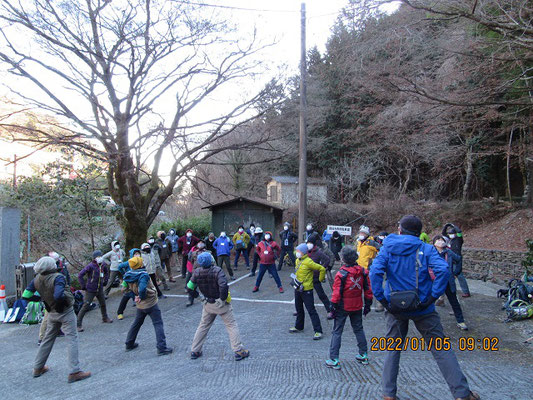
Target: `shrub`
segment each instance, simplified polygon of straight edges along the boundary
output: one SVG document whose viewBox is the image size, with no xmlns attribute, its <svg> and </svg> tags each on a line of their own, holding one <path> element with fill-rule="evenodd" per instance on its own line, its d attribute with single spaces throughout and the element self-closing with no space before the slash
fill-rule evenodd
<svg viewBox="0 0 533 400">
<path fill-rule="evenodd" d="M 173 221 L 167 221 L 158 223 L 152 225 L 149 231 L 149 235 L 156 237 L 157 231 L 164 231 L 167 233 L 172 228 L 174 228 L 179 236 L 184 235 L 187 229 L 192 229 L 195 235 L 200 238 L 205 238 L 211 230 L 211 216 L 208 212 L 200 215 L 182 219 L 181 218 Z"/>
</svg>

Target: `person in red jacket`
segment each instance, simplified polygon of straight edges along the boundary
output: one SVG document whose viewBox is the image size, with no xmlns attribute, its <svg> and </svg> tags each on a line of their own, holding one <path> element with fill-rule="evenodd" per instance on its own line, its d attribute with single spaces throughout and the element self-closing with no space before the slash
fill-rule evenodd
<svg viewBox="0 0 533 400">
<path fill-rule="evenodd" d="M 193 235 L 193 229 L 187 229 L 186 234 L 178 239 L 178 253 L 182 253 L 182 262 L 181 275 L 182 279 L 185 279 L 187 270 L 188 254 L 192 249 L 199 241 L 199 239 Z"/>
<path fill-rule="evenodd" d="M 275 262 L 281 252 L 281 248 L 279 246 L 272 238 L 272 232 L 266 231 L 262 240 L 257 244 L 256 251 L 259 257 L 259 263 L 260 263 L 258 276 L 256 282 L 253 292 L 257 292 L 267 269 L 274 279 L 278 287 L 280 293 L 284 293 L 284 290 L 282 286 L 281 281 L 276 268 Z"/>
<path fill-rule="evenodd" d="M 358 343 L 359 353 L 355 359 L 365 365 L 368 364 L 367 352 L 368 348 L 367 342 L 363 327 L 362 317 L 367 315 L 370 311 L 373 297 L 369 278 L 367 270 L 357 264 L 358 255 L 356 250 L 351 246 L 345 246 L 341 251 L 341 259 L 344 264 L 336 274 L 333 285 L 333 291 L 331 299 L 331 303 L 335 312 L 335 318 L 330 347 L 330 359 L 326 360 L 326 366 L 335 369 L 340 369 L 339 354 L 341 343 L 341 339 L 346 319 L 349 317 L 355 335 Z"/>
</svg>

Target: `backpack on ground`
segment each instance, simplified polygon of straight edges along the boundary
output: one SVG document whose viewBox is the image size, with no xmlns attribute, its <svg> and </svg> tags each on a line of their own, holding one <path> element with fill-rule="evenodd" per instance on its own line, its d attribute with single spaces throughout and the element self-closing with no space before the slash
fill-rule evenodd
<svg viewBox="0 0 533 400">
<path fill-rule="evenodd" d="M 23 316 L 20 322 L 22 324 L 37 324 L 43 321 L 44 313 L 44 308 L 42 302 L 38 302 L 32 301 L 27 304 L 26 311 Z"/>
<path fill-rule="evenodd" d="M 533 317 L 533 286 L 521 280 L 513 279 L 508 284 L 509 289 L 502 289 L 498 290 L 497 295 L 500 298 L 506 298 L 506 300 L 502 307 L 507 313 L 507 322 L 527 319 Z"/>
<path fill-rule="evenodd" d="M 27 301 L 22 299 L 17 299 L 13 305 L 13 307 L 8 310 L 6 315 L 4 317 L 3 322 L 6 323 L 15 323 L 15 322 L 19 323 L 26 311 Z"/>
</svg>

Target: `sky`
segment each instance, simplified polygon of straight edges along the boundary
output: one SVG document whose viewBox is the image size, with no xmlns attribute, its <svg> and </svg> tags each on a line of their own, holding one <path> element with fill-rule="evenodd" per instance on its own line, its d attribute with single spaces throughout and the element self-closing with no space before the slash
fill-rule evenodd
<svg viewBox="0 0 533 400">
<path fill-rule="evenodd" d="M 207 104 L 205 108 L 199 109 L 198 113 L 208 112 L 230 106 L 233 97 L 245 96 L 259 90 L 273 77 L 277 74 L 293 75 L 298 73 L 300 58 L 300 0 L 271 0 L 267 2 L 256 0 L 182 0 L 189 3 L 202 3 L 206 13 L 213 12 L 219 13 L 235 24 L 239 33 L 244 38 L 256 29 L 260 41 L 264 43 L 276 43 L 261 53 L 262 67 L 265 72 L 252 81 L 238 87 L 229 87 L 222 91 Z M 320 51 L 324 52 L 326 43 L 336 19 L 344 6 L 348 5 L 348 0 L 306 0 L 307 17 L 306 24 L 308 49 L 316 45 Z M 4 151 L 3 158 L 11 159 L 15 153 L 20 157 L 25 150 L 19 146 L 3 146 Z M 12 174 L 12 165 L 0 165 L 0 176 Z M 28 91 L 35 89 L 17 82 L 17 90 Z M 3 85 L 0 89 L 0 95 L 10 95 Z M 5 82 L 12 82 L 4 73 L 0 78 Z M 392 11 L 398 6 L 392 5 L 386 11 Z M 25 170 L 22 164 L 20 171 Z M 213 5 L 218 7 L 209 7 Z"/>
</svg>

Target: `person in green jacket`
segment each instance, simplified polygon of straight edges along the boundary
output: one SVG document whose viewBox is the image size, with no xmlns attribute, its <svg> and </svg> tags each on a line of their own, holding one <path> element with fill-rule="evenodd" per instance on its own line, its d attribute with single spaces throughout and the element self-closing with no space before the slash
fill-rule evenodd
<svg viewBox="0 0 533 400">
<path fill-rule="evenodd" d="M 304 309 L 304 305 L 308 312 L 313 325 L 314 332 L 313 340 L 318 340 L 322 338 L 322 329 L 320 319 L 314 305 L 313 287 L 313 271 L 319 271 L 319 281 L 322 282 L 325 280 L 326 269 L 322 266 L 314 262 L 308 255 L 308 248 L 306 243 L 302 243 L 296 249 L 296 264 L 295 285 L 295 297 L 296 319 L 295 326 L 289 329 L 290 333 L 295 333 L 303 331 L 305 318 Z"/>
<path fill-rule="evenodd" d="M 235 233 L 232 239 L 235 249 L 235 253 L 234 270 L 237 270 L 238 266 L 238 261 L 242 253 L 245 260 L 246 267 L 249 271 L 250 268 L 249 261 L 248 245 L 250 241 L 250 236 L 245 232 L 244 228 L 241 224 L 238 229 L 237 233 Z"/>
</svg>

